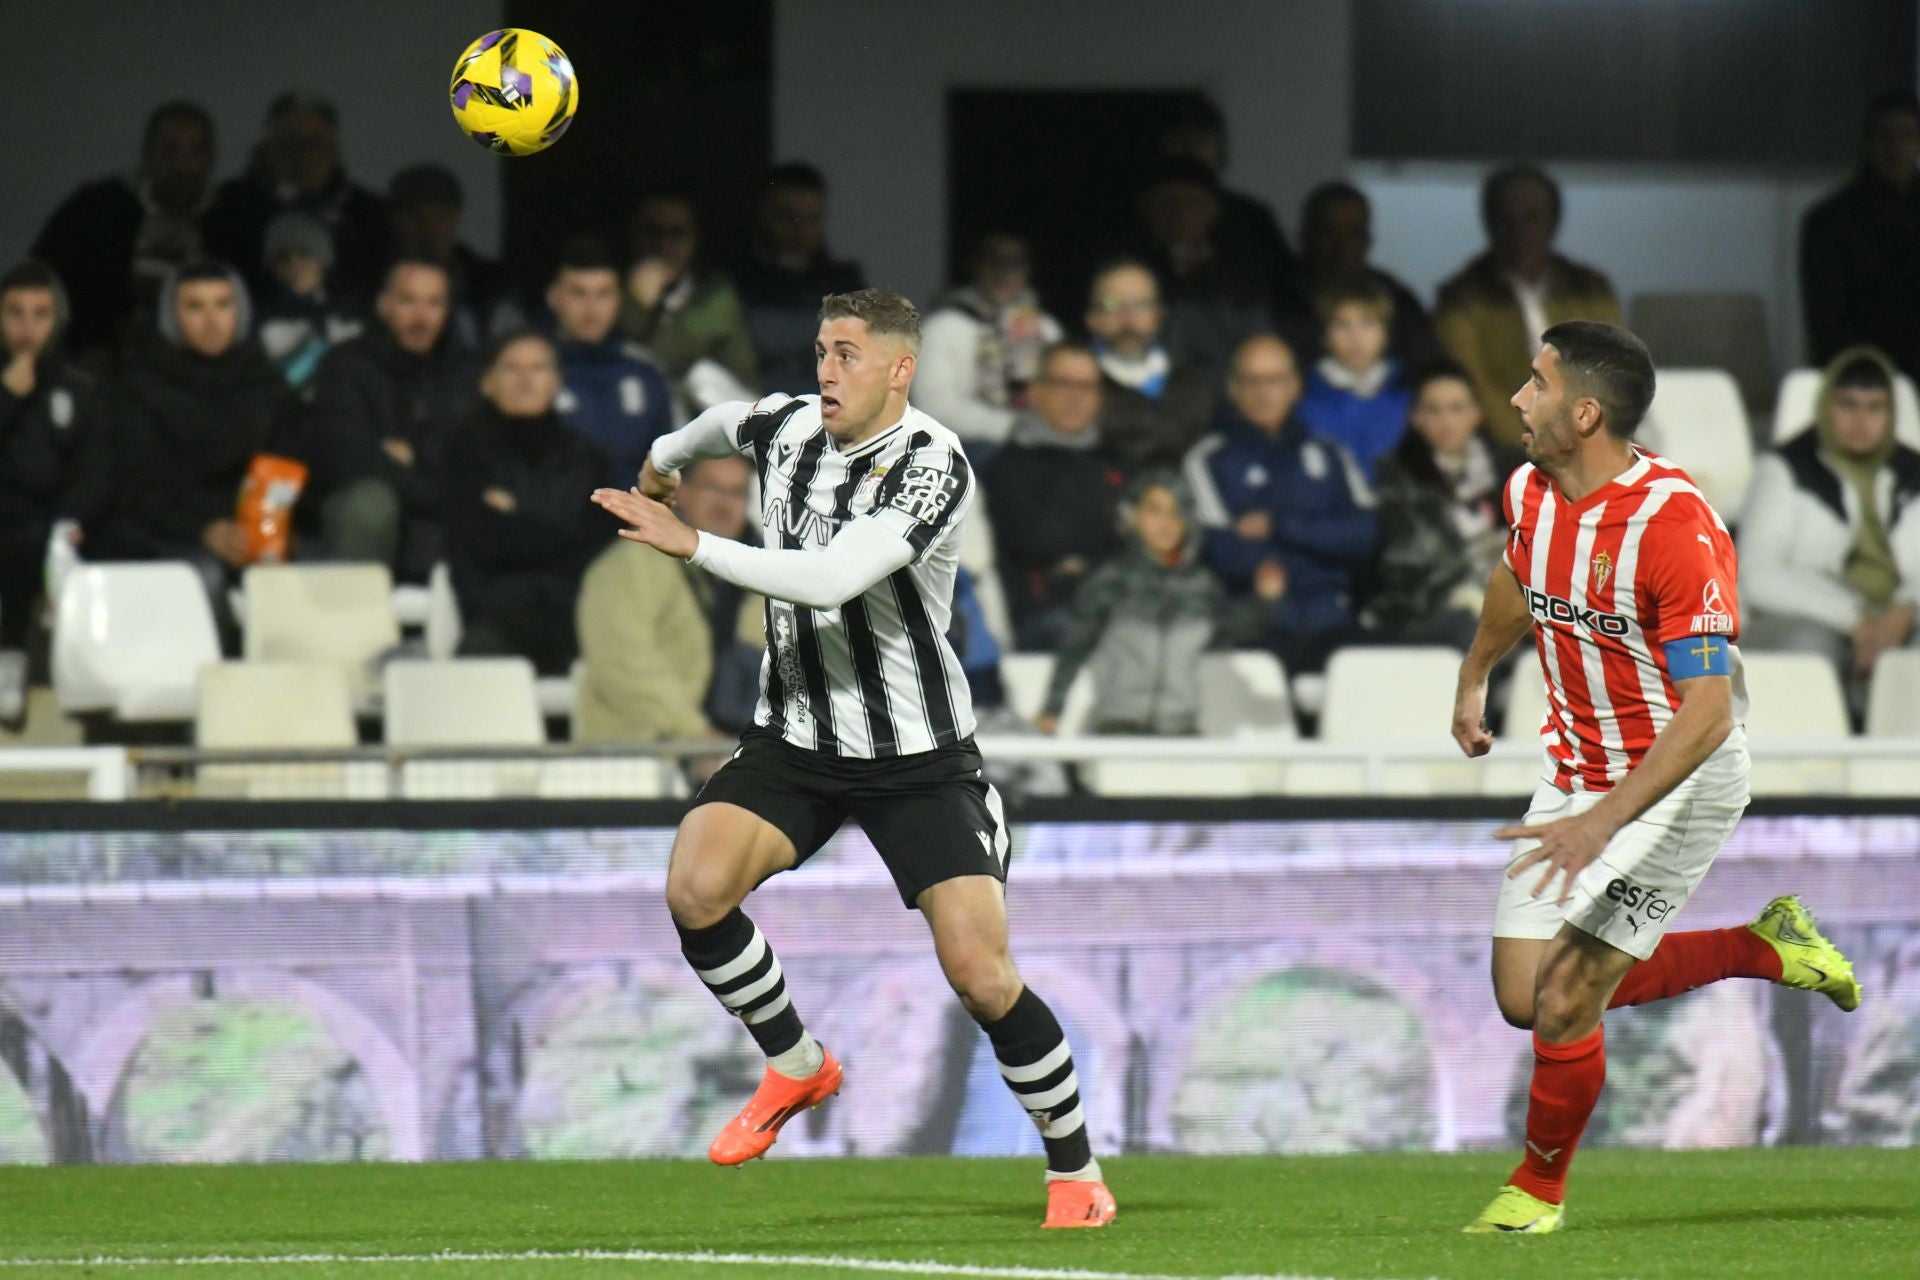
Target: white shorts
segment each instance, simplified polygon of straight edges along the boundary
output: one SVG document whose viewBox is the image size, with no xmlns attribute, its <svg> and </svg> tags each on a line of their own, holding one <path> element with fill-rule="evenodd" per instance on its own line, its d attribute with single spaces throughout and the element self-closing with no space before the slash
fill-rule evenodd
<svg viewBox="0 0 1920 1280">
<path fill-rule="evenodd" d="M 1675 790 L 1615 834 L 1599 857 L 1575 878 L 1571 897 L 1564 906 L 1556 902 L 1565 882 L 1560 876 L 1537 898 L 1531 895 L 1543 872 L 1543 863 L 1501 882 L 1493 929 L 1495 938 L 1551 939 L 1567 923 L 1637 958 L 1646 959 L 1701 881 L 1747 805 L 1749 762 L 1743 735 L 1737 733 Z M 1564 792 L 1544 781 L 1533 795 L 1524 823 L 1534 825 L 1582 814 L 1599 802 L 1606 793 Z M 1507 868 L 1539 846 L 1538 840 L 1516 840 Z"/>
</svg>

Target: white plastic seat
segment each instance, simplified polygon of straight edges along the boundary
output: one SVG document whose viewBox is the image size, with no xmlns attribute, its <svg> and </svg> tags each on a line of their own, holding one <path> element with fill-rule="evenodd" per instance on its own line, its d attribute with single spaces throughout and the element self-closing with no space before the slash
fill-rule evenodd
<svg viewBox="0 0 1920 1280">
<path fill-rule="evenodd" d="M 1030 721 L 1037 719 L 1042 709 L 1055 662 L 1054 656 L 1046 653 L 1027 652 L 1003 654 L 1000 671 L 1007 702 L 1019 715 Z M 1094 690 L 1090 668 L 1083 667 L 1070 687 L 1057 730 L 1061 736 L 1075 736 L 1087 731 L 1094 700 Z"/>
<path fill-rule="evenodd" d="M 1753 743 L 1785 743 L 1797 740 L 1843 739 L 1850 733 L 1845 697 L 1837 671 L 1827 659 L 1811 654 L 1742 651 L 1750 707 L 1745 722 L 1748 738 Z M 1789 760 L 1755 759 L 1751 783 L 1754 794 L 1842 794 L 1847 788 L 1847 769 L 1845 760 L 1812 756 Z"/>
<path fill-rule="evenodd" d="M 385 741 L 394 746 L 540 746 L 546 742 L 533 665 L 523 658 L 474 658 L 445 660 L 398 659 L 387 663 L 383 671 Z"/>
<path fill-rule="evenodd" d="M 1920 736 L 1920 649 L 1903 648 L 1884 652 L 1875 664 L 1870 687 L 1865 729 L 1867 736 Z"/>
<path fill-rule="evenodd" d="M 1751 482 L 1754 463 L 1751 430 L 1738 385 L 1730 374 L 1720 369 L 1660 369 L 1656 375 L 1656 394 L 1638 435 L 1647 447 L 1685 469 L 1723 518 L 1738 518 Z"/>
<path fill-rule="evenodd" d="M 1284 670 L 1275 656 L 1263 650 L 1205 653 L 1199 665 L 1199 730 L 1204 737 L 1287 743 L 1298 737 Z M 1082 766 L 1081 777 L 1092 792 L 1110 796 L 1238 796 L 1281 793 L 1286 789 L 1287 765 L 1282 762 L 1185 759 L 1175 746 L 1162 761 L 1099 761 Z"/>
<path fill-rule="evenodd" d="M 329 663 L 223 662 L 204 666 L 199 681 L 194 741 L 202 748 L 220 750 L 349 748 L 358 744 L 346 678 L 339 667 Z M 386 768 L 378 762 L 265 761 L 257 764 L 203 764 L 195 778 L 198 795 L 231 796 L 253 799 L 373 799 L 385 796 Z"/>
<path fill-rule="evenodd" d="M 77 712 L 110 711 L 124 721 L 192 720 L 195 710 L 200 669 L 222 657 L 214 622 L 200 576 L 184 562 L 94 563 L 78 565 L 65 577 L 57 607 L 52 656 L 53 680 L 62 709 Z"/>
<path fill-rule="evenodd" d="M 251 661 L 314 660 L 334 663 L 343 669 L 356 705 L 361 705 L 374 686 L 373 660 L 399 644 L 399 622 L 394 613 L 391 578 L 385 566 L 376 564 L 325 564 L 317 565 L 262 565 L 249 568 L 242 579 L 247 608 L 243 653 Z"/>
<path fill-rule="evenodd" d="M 1813 423 L 1823 370 L 1810 368 L 1791 370 L 1781 382 L 1775 410 L 1772 438 L 1776 445 L 1798 434 Z M 1920 398 L 1911 379 L 1899 373 L 1895 381 L 1895 436 L 1910 447 L 1920 448 Z"/>
<path fill-rule="evenodd" d="M 633 799 L 682 798 L 688 794 L 688 787 L 675 763 L 659 757 L 637 756 L 592 756 L 545 761 L 541 770 L 538 791 L 541 798 L 610 798 Z"/>
<path fill-rule="evenodd" d="M 430 571 L 427 587 L 427 598 L 424 625 L 424 637 L 429 657 L 441 659 L 454 657 L 462 635 L 462 621 L 448 563 L 442 561 L 435 564 Z"/>
<path fill-rule="evenodd" d="M 1369 646 L 1341 649 L 1329 659 L 1325 702 L 1320 719 L 1320 740 L 1344 746 L 1412 745 L 1439 748 L 1450 746 L 1453 697 L 1461 655 L 1449 646 Z M 1473 793 L 1481 784 L 1473 765 L 1463 758 L 1458 764 L 1397 764 L 1386 767 L 1380 791 L 1387 794 Z M 1289 790 L 1331 791 L 1334 776 L 1358 793 L 1367 790 L 1359 764 L 1324 770 L 1326 777 L 1316 778 L 1302 765 L 1289 771 Z"/>
<path fill-rule="evenodd" d="M 1539 736 L 1546 719 L 1548 698 L 1544 677 L 1535 658 L 1523 652 L 1507 684 L 1500 732 L 1496 735 L 1496 743 L 1525 744 L 1530 754 L 1519 758 L 1483 759 L 1474 763 L 1480 774 L 1480 793 L 1487 795 L 1529 797 L 1540 780 Z"/>
</svg>

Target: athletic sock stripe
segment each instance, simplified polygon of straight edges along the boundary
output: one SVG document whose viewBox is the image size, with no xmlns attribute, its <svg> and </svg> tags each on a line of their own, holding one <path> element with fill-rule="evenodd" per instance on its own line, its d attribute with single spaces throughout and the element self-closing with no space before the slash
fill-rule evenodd
<svg viewBox="0 0 1920 1280">
<path fill-rule="evenodd" d="M 1052 1090 L 1074 1075 L 1074 1067 L 1070 1059 L 1058 1069 L 1045 1077 L 1025 1082 L 1008 1082 L 1008 1087 L 1018 1096 L 1023 1097 Z"/>
<path fill-rule="evenodd" d="M 747 973 L 759 964 L 768 951 L 768 946 L 763 936 L 755 926 L 750 940 L 743 951 L 733 959 L 719 966 L 709 969 L 696 969 L 697 976 L 709 987 L 723 985 Z"/>
<path fill-rule="evenodd" d="M 772 1003 L 761 1008 L 741 1013 L 742 1021 L 748 1025 L 755 1025 L 766 1021 L 787 1010 L 791 1005 L 790 997 L 783 987 L 777 999 Z"/>
<path fill-rule="evenodd" d="M 1070 1045 L 1063 1039 L 1037 1060 L 1024 1064 L 1009 1064 L 1003 1060 L 998 1065 L 1003 1078 L 1012 1084 L 1033 1084 L 1043 1080 L 1057 1071 L 1071 1059 Z"/>
<path fill-rule="evenodd" d="M 1070 1073 L 1065 1081 L 1057 1086 L 1038 1093 L 1029 1093 L 1015 1089 L 1015 1094 L 1023 1108 L 1029 1110 L 1051 1110 L 1071 1098 L 1077 1100 L 1079 1088 L 1076 1074 Z"/>
<path fill-rule="evenodd" d="M 1066 1113 L 1053 1119 L 1041 1132 L 1043 1139 L 1058 1140 L 1069 1137 L 1085 1126 L 1084 1113 L 1082 1107 L 1077 1103 Z"/>
<path fill-rule="evenodd" d="M 781 967 L 776 956 L 766 974 L 750 985 L 736 991 L 719 995 L 722 1004 L 729 1009 L 737 1011 L 751 1007 L 762 997 L 782 982 L 783 976 Z"/>
<path fill-rule="evenodd" d="M 726 997 L 746 986 L 759 981 L 774 962 L 774 954 L 769 946 L 765 951 L 761 961 L 743 973 L 723 983 L 708 984 L 711 992 L 724 1001 Z"/>
</svg>

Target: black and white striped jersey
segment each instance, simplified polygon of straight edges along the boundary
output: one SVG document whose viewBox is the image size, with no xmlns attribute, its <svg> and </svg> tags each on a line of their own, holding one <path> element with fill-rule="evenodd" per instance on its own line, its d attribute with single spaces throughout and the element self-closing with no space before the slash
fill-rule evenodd
<svg viewBox="0 0 1920 1280">
<path fill-rule="evenodd" d="M 651 456 L 658 471 L 673 471 L 696 459 L 735 450 L 752 458 L 759 479 L 762 550 L 703 534 L 693 563 L 768 597 L 761 695 L 755 719 L 801 747 L 850 758 L 886 758 L 932 750 L 969 738 L 976 726 L 964 673 L 946 638 L 958 565 L 959 534 L 977 490 L 958 437 L 911 406 L 896 425 L 843 452 L 822 424 L 817 396 L 773 396 L 758 401 L 715 406 L 682 430 L 657 440 Z"/>
</svg>

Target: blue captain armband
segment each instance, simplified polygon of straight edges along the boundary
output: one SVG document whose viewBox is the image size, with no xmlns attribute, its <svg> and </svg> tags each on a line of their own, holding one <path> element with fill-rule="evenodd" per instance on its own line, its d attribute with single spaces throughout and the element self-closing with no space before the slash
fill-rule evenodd
<svg viewBox="0 0 1920 1280">
<path fill-rule="evenodd" d="M 1663 644 L 1669 678 L 1679 680 L 1709 675 L 1731 675 L 1731 645 L 1728 637 L 1711 635 L 1686 636 Z"/>
</svg>

